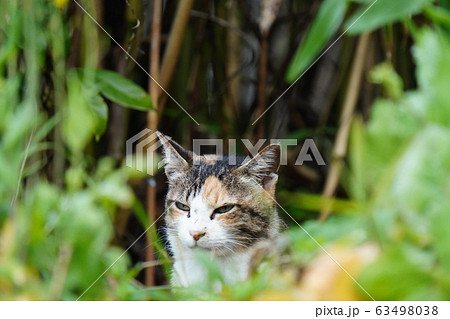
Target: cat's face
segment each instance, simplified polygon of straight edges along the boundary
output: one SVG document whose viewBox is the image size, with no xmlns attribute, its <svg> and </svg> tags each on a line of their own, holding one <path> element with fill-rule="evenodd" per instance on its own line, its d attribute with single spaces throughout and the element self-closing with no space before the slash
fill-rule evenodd
<svg viewBox="0 0 450 319">
<path fill-rule="evenodd" d="M 275 208 L 274 195 L 277 178 L 276 171 L 279 165 L 280 145 L 270 145 L 251 160 L 236 159 L 237 164 L 230 165 L 227 157 L 222 159 L 213 155 L 199 156 L 182 148 L 181 146 L 159 133 L 160 139 L 164 147 L 165 160 L 166 164 L 165 169 L 169 184 L 169 188 L 166 200 L 166 221 L 170 243 L 176 242 L 183 247 L 190 248 L 197 246 L 211 251 L 218 255 L 225 255 L 246 249 L 259 240 L 272 236 L 278 229 L 278 218 Z"/>
</svg>

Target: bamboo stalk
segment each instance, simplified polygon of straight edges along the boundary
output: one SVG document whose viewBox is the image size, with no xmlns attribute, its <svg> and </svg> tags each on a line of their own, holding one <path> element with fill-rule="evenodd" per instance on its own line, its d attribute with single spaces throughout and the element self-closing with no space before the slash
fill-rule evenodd
<svg viewBox="0 0 450 319">
<path fill-rule="evenodd" d="M 259 24 L 261 35 L 259 63 L 259 68 L 257 94 L 257 103 L 256 112 L 257 118 L 262 115 L 265 109 L 266 105 L 267 64 L 268 60 L 268 37 L 272 26 L 277 17 L 281 1 L 282 0 L 263 0 L 261 4 L 261 12 Z M 261 139 L 264 134 L 264 121 L 260 121 L 256 133 L 256 139 Z"/>
<path fill-rule="evenodd" d="M 177 63 L 186 27 L 194 1 L 192 0 L 181 0 L 179 3 L 175 17 L 172 26 L 168 43 L 164 55 L 161 68 L 161 77 L 159 83 L 164 89 L 168 89 Z M 167 95 L 161 95 L 159 101 L 159 118 L 162 115 L 165 103 L 167 99 Z M 157 94 L 161 94 L 161 89 L 159 89 Z"/>
<path fill-rule="evenodd" d="M 229 92 L 225 98 L 225 108 L 226 116 L 236 122 L 239 113 L 238 106 L 239 82 L 239 77 L 232 79 L 233 75 L 239 68 L 239 56 L 240 40 L 238 36 L 232 29 L 228 29 L 226 33 L 227 60 L 226 67 L 226 77 L 231 80 L 231 81 L 227 90 Z M 227 20 L 234 26 L 239 26 L 239 21 L 237 15 L 237 2 L 233 0 L 227 2 L 226 6 Z"/>
<path fill-rule="evenodd" d="M 162 0 L 155 0 L 153 3 L 153 13 L 151 34 L 150 45 L 150 56 L 149 54 L 150 62 L 149 60 L 150 73 L 155 81 L 149 80 L 148 90 L 150 95 L 152 99 L 153 105 L 157 111 L 155 112 L 150 110 L 147 114 L 147 121 L 149 129 L 153 131 L 157 129 L 158 123 L 158 118 L 157 113 L 158 112 L 160 107 L 158 94 L 160 93 L 157 83 L 161 82 L 160 81 L 160 53 L 161 31 Z"/>
<path fill-rule="evenodd" d="M 159 87 L 155 81 L 159 81 L 160 55 L 161 24 L 162 8 L 162 0 L 155 0 L 153 3 L 153 13 L 150 43 L 150 59 L 149 63 L 150 67 L 150 73 L 154 80 L 149 80 L 149 85 L 148 90 L 153 102 L 153 105 L 158 112 L 159 108 L 158 98 L 159 92 Z M 146 206 L 150 224 L 156 219 L 156 183 L 147 183 L 147 197 Z M 147 127 L 153 132 L 157 129 L 158 123 L 158 113 L 150 109 L 147 114 Z M 147 267 L 145 270 L 145 284 L 148 286 L 154 286 L 154 267 Z M 152 243 L 150 242 L 146 249 L 146 262 L 154 262 L 154 249 Z M 150 236 L 147 236 L 149 242 Z"/>
<path fill-rule="evenodd" d="M 261 43 L 260 47 L 259 68 L 257 94 L 257 104 L 256 113 L 258 118 L 264 112 L 266 105 L 266 91 L 267 69 L 267 44 L 269 31 L 267 30 L 262 33 Z M 264 132 L 264 121 L 259 121 L 256 133 L 256 140 L 263 138 Z"/>
<path fill-rule="evenodd" d="M 333 196 L 337 187 L 342 169 L 343 165 L 343 160 L 347 151 L 348 138 L 353 115 L 359 95 L 362 77 L 366 60 L 367 50 L 371 34 L 365 33 L 359 39 L 356 53 L 345 98 L 343 104 L 343 108 L 340 120 L 340 124 L 332 153 L 332 158 L 331 167 L 324 188 L 323 195 L 325 198 L 329 198 Z M 331 207 L 327 205 L 321 212 L 319 219 L 323 221 L 327 218 L 330 213 Z"/>
</svg>

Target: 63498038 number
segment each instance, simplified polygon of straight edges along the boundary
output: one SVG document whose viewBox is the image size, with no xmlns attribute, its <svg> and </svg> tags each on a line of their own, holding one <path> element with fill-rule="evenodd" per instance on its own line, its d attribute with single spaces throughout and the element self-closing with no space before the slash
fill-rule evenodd
<svg viewBox="0 0 450 319">
<path fill-rule="evenodd" d="M 376 315 L 400 315 L 402 316 L 407 315 L 422 315 L 426 316 L 431 315 L 438 315 L 438 306 L 422 306 L 418 305 L 418 306 L 377 306 L 376 309 Z"/>
</svg>

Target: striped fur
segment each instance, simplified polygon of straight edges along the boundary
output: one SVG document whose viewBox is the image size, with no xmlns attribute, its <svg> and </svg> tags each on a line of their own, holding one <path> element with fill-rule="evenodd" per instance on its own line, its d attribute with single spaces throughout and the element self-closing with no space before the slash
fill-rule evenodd
<svg viewBox="0 0 450 319">
<path fill-rule="evenodd" d="M 272 238 L 279 233 L 281 225 L 273 198 L 274 197 L 280 156 L 280 148 L 278 144 L 269 145 L 253 158 L 248 160 L 243 157 L 234 158 L 235 165 L 229 165 L 229 158 L 212 155 L 199 156 L 183 148 L 168 137 L 158 132 L 159 138 L 163 146 L 165 163 L 165 171 L 170 185 L 166 199 L 167 213 L 165 217 L 168 241 L 175 260 L 174 267 L 173 284 L 187 286 L 205 279 L 205 268 L 194 259 L 194 249 L 201 249 L 210 253 L 217 263 L 226 282 L 230 284 L 243 280 L 248 276 L 252 249 L 258 242 Z"/>
</svg>

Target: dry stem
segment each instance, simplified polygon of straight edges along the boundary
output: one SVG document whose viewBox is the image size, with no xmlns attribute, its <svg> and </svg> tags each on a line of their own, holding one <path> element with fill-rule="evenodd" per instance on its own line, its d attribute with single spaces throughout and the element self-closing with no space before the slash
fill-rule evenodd
<svg viewBox="0 0 450 319">
<path fill-rule="evenodd" d="M 350 127 L 360 90 L 361 81 L 363 73 L 366 58 L 370 35 L 366 33 L 360 36 L 358 43 L 354 62 L 350 76 L 350 80 L 348 86 L 344 102 L 344 106 L 342 111 L 339 128 L 333 150 L 331 167 L 327 178 L 323 193 L 324 198 L 329 198 L 333 196 L 337 187 L 343 164 L 342 162 L 346 154 Z M 331 208 L 328 204 L 322 211 L 320 215 L 320 220 L 325 220 L 330 212 Z"/>
</svg>

